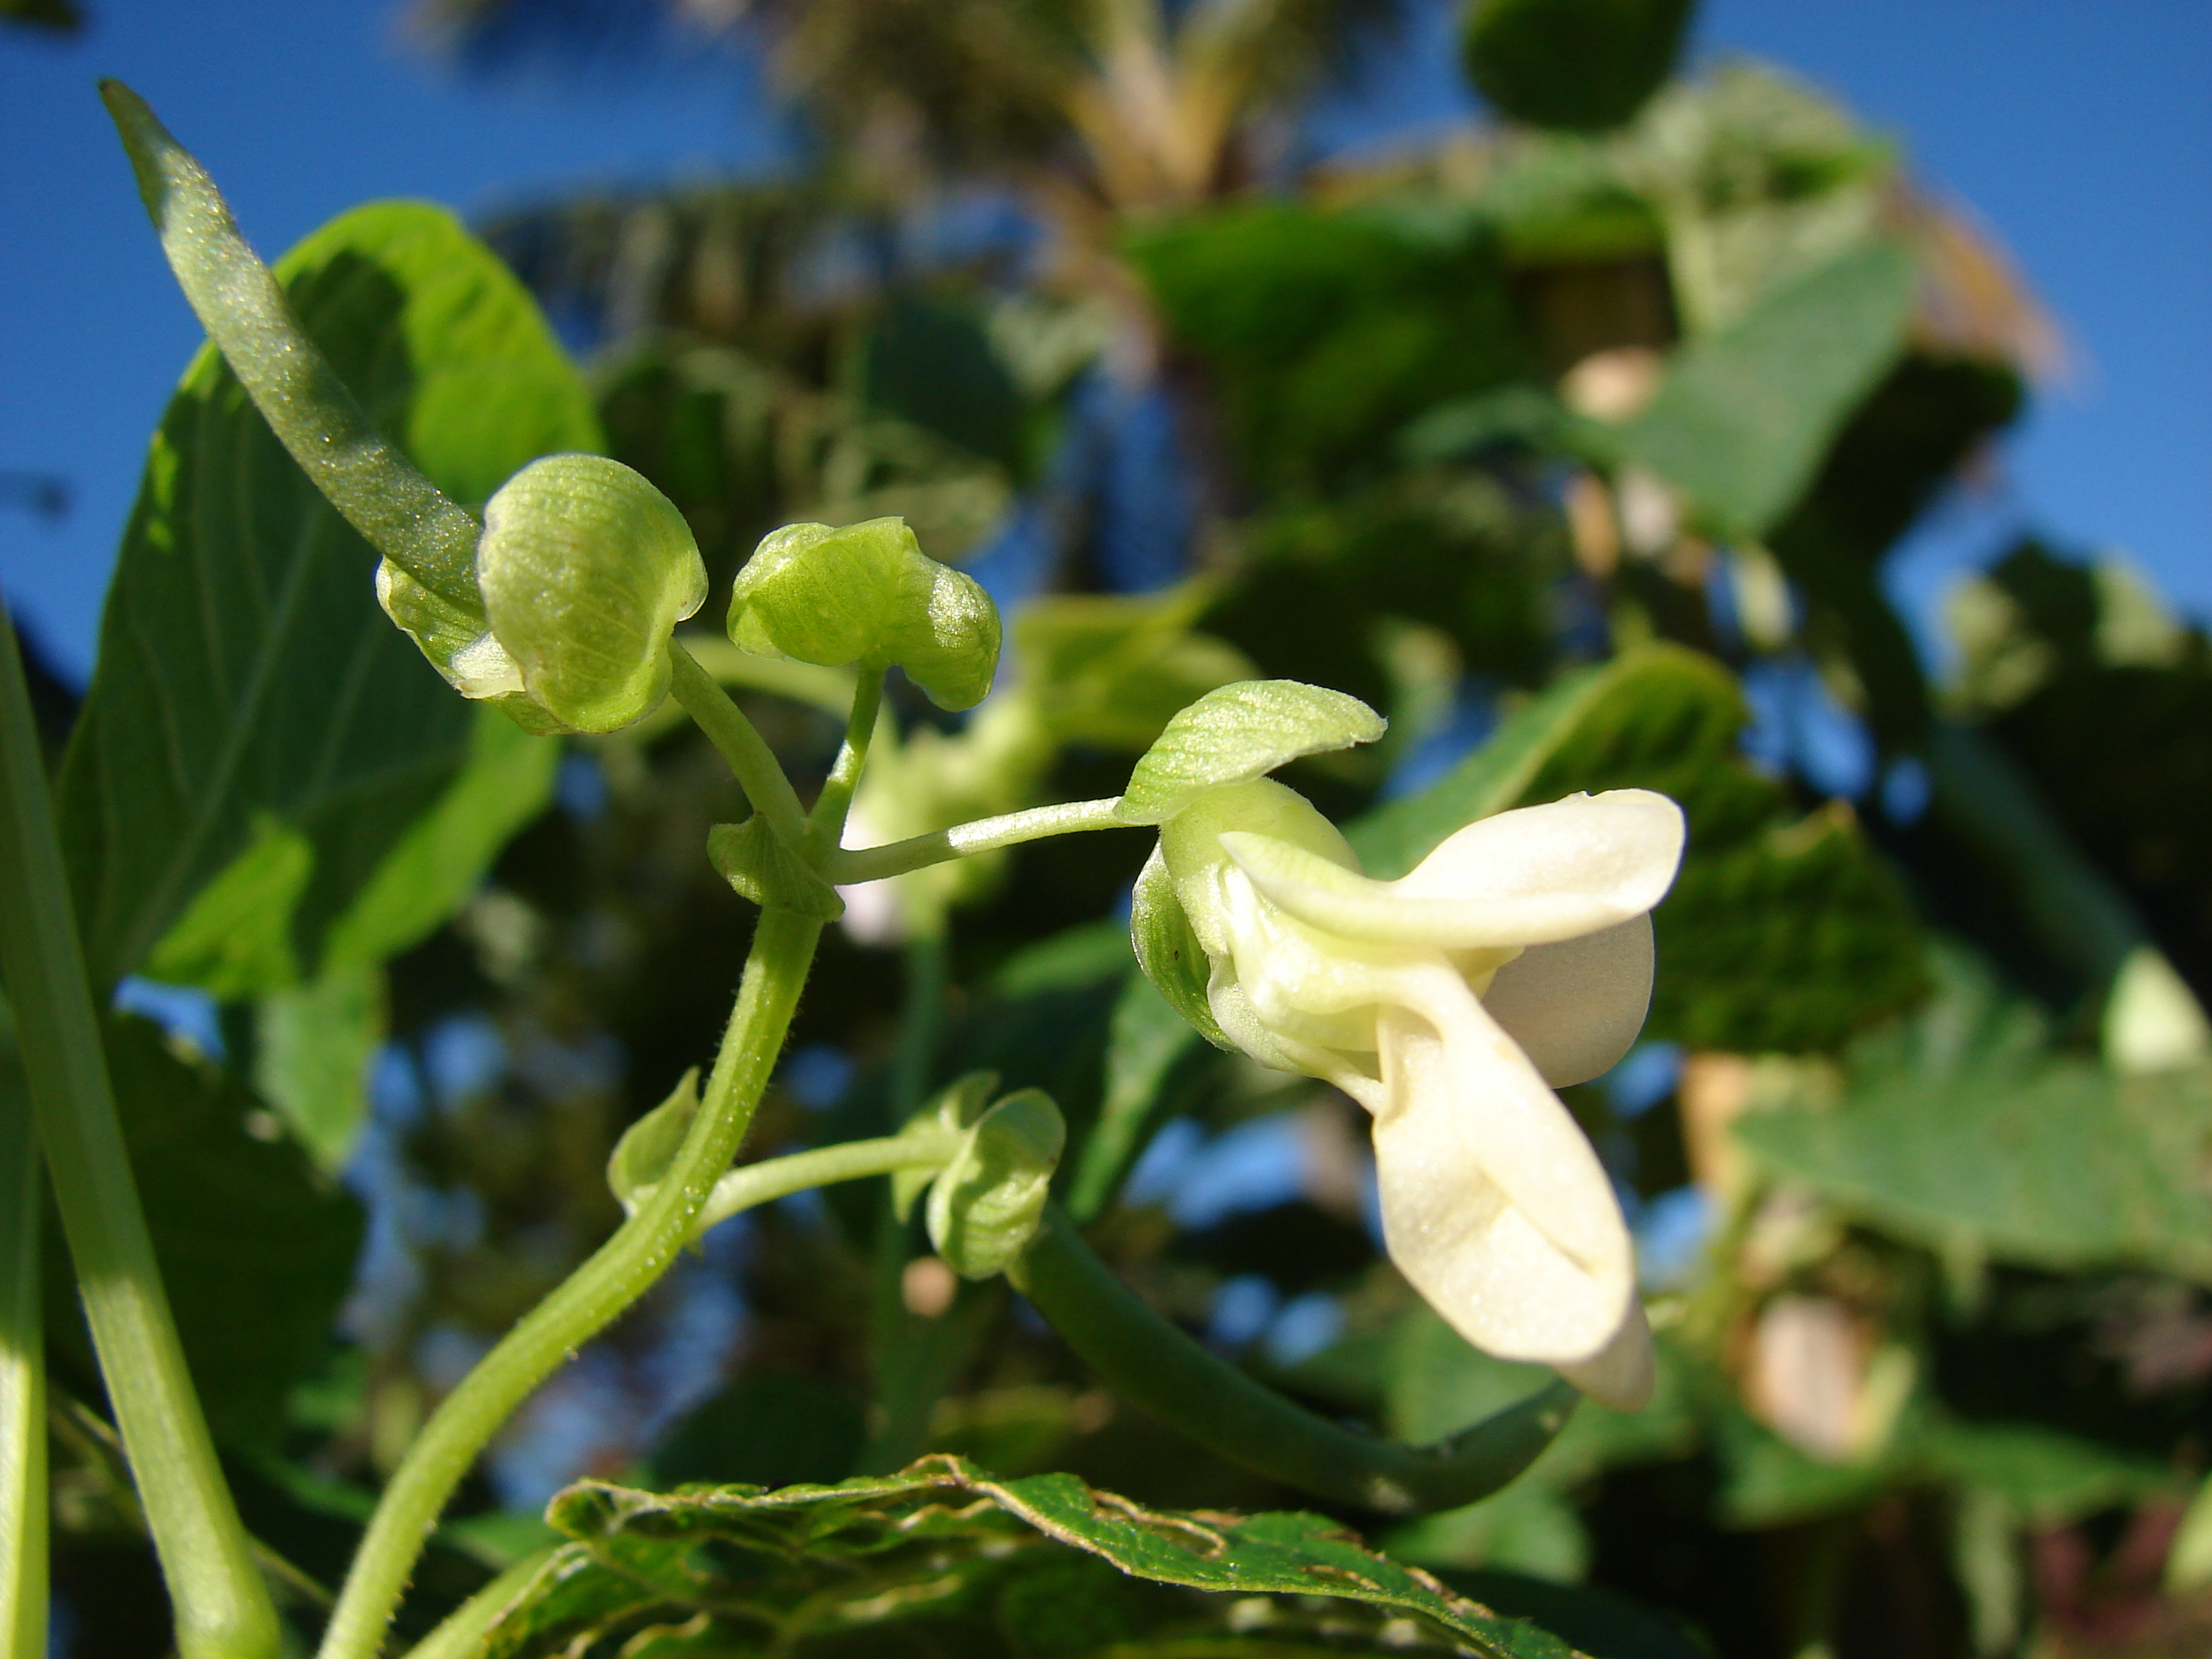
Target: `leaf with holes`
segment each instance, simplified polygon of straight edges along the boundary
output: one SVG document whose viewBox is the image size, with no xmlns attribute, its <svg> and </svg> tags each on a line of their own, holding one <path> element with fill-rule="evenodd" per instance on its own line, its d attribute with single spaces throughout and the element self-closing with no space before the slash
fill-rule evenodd
<svg viewBox="0 0 2212 1659">
<path fill-rule="evenodd" d="M 965 1460 L 939 1454 L 894 1475 L 856 1478 L 831 1486 L 699 1487 L 665 1495 L 587 1480 L 556 1498 L 548 1518 L 576 1541 L 556 1553 L 491 1627 L 486 1653 L 498 1659 L 579 1652 L 602 1637 L 628 1636 L 629 1653 L 678 1652 L 676 1625 L 732 1654 L 773 1650 L 799 1655 L 860 1650 L 987 1656 L 1036 1651 L 1007 1627 L 1010 1608 L 1043 1617 L 1036 1592 L 1048 1586 L 1098 1616 L 1052 1621 L 1067 1638 L 1045 1650 L 1073 1656 L 1195 1628 L 1212 1636 L 1207 1651 L 1283 1652 L 1282 1638 L 1321 1639 L 1328 1626 L 1302 1598 L 1332 1597 L 1340 1633 L 1365 1633 L 1370 1647 L 1480 1655 L 1486 1659 L 1574 1659 L 1567 1644 L 1533 1626 L 1498 1616 L 1419 1571 L 1375 1553 L 1333 1522 L 1304 1513 L 1236 1515 L 1151 1510 L 1059 1473 L 1000 1481 Z M 1214 1596 L 1164 1595 L 1146 1586 L 1172 1586 Z M 1094 1571 L 1085 1558 L 1117 1568 L 1123 1579 Z"/>
</svg>

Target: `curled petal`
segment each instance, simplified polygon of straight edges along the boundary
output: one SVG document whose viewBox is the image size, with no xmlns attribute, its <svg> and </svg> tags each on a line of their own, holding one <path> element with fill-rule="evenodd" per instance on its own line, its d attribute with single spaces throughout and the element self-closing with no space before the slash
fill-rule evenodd
<svg viewBox="0 0 2212 1659">
<path fill-rule="evenodd" d="M 1633 1045 L 1649 1010 L 1654 972 L 1654 948 L 1650 918 L 1642 915 L 1613 927 L 1559 943 L 1533 946 L 1498 969 L 1480 1000 L 1492 1018 L 1521 1047 L 1546 1083 L 1555 1088 L 1589 1080 L 1612 1068 Z"/>
<path fill-rule="evenodd" d="M 1635 1310 L 1632 1249 L 1613 1190 L 1588 1141 L 1515 1044 L 1490 1019 L 1455 975 L 1430 979 L 1419 1009 L 1386 1008 L 1377 1023 L 1384 1099 L 1374 1129 L 1383 1227 L 1389 1255 L 1422 1295 L 1472 1344 L 1501 1357 L 1580 1369 L 1622 1406 L 1637 1404 L 1632 1369 L 1618 1363 L 1613 1352 Z"/>
<path fill-rule="evenodd" d="M 1473 823 L 1446 840 L 1414 871 L 1397 882 L 1376 882 L 1285 841 L 1241 830 L 1221 833 L 1219 843 L 1261 892 L 1292 917 L 1341 938 L 1407 946 L 1498 948 L 1552 943 L 1607 928 L 1648 911 L 1664 895 L 1679 864 L 1684 837 L 1683 815 L 1673 801 L 1653 792 L 1626 789 L 1510 811 Z"/>
</svg>

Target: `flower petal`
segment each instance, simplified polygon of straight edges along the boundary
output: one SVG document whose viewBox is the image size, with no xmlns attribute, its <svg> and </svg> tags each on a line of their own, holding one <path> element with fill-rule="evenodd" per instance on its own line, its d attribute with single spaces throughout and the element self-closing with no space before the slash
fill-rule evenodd
<svg viewBox="0 0 2212 1659">
<path fill-rule="evenodd" d="M 1656 1381 L 1656 1357 L 1648 1321 L 1641 1303 L 1632 1297 L 1625 1321 L 1607 1346 L 1589 1360 L 1558 1365 L 1559 1373 L 1597 1403 L 1624 1413 L 1639 1410 L 1650 1403 Z"/>
<path fill-rule="evenodd" d="M 1398 882 L 1377 883 L 1286 841 L 1243 831 L 1223 832 L 1218 842 L 1261 891 L 1288 914 L 1322 931 L 1349 939 L 1409 946 L 1498 948 L 1556 942 L 1610 927 L 1648 910 L 1663 896 L 1679 864 L 1684 832 L 1680 810 L 1663 795 L 1627 789 L 1510 811 L 1471 824 L 1441 844 L 1417 869 Z"/>
<path fill-rule="evenodd" d="M 1589 1080 L 1612 1068 L 1632 1048 L 1648 1013 L 1654 974 L 1654 949 L 1650 918 L 1642 915 L 1613 927 L 1565 941 L 1531 947 L 1498 969 L 1480 1000 L 1493 1019 L 1522 1049 L 1547 1084 L 1555 1088 Z"/>
<path fill-rule="evenodd" d="M 1385 1241 L 1393 1259 L 1419 1291 L 1469 1342 L 1503 1358 L 1585 1367 L 1607 1356 L 1634 1304 L 1633 1251 L 1610 1184 L 1587 1139 L 1519 1049 L 1487 1016 L 1456 975 L 1431 980 L 1419 1009 L 1385 1008 L 1377 1024 L 1385 1100 L 1374 1129 Z"/>
</svg>

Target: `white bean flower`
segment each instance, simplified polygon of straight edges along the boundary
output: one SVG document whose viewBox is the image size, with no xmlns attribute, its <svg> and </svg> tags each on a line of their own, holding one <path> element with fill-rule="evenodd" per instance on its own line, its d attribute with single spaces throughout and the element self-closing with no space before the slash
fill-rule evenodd
<svg viewBox="0 0 2212 1659">
<path fill-rule="evenodd" d="M 1648 1401 L 1654 1375 L 1650 1337 L 1637 1295 L 1632 1248 L 1610 1180 L 1553 1088 L 1593 1078 L 1616 1063 L 1635 1040 L 1649 1006 L 1654 957 L 1649 913 L 1674 880 L 1685 838 L 1681 811 L 1667 797 L 1639 789 L 1580 795 L 1483 819 L 1458 830 L 1400 881 L 1371 881 L 1336 828 L 1292 790 L 1267 779 L 1207 790 L 1167 822 L 1139 903 L 1157 902 L 1164 878 L 1209 960 L 1205 1000 L 1222 1033 L 1263 1064 L 1328 1080 L 1371 1112 L 1383 1227 L 1389 1254 L 1416 1289 L 1471 1343 L 1501 1358 L 1551 1364 L 1598 1401 L 1631 1410 Z"/>
</svg>

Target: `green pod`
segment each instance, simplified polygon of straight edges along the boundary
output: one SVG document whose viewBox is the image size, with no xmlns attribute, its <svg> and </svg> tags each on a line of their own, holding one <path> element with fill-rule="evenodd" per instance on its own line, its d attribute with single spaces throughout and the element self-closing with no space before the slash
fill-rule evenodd
<svg viewBox="0 0 2212 1659">
<path fill-rule="evenodd" d="M 1054 1103 L 1041 1091 L 1027 1088 L 1007 1097 L 991 1108 L 969 1128 L 959 1150 L 931 1186 L 926 1214 L 928 1231 L 935 1251 L 961 1276 L 973 1279 L 990 1279 L 1018 1258 L 1036 1232 L 1065 1139 L 1065 1124 Z"/>
<path fill-rule="evenodd" d="M 839 529 L 815 523 L 787 526 L 765 537 L 736 580 L 727 620 L 728 636 L 742 651 L 829 666 L 865 663 L 898 665 L 939 707 L 955 710 L 973 707 L 990 690 L 1001 644 L 1000 620 L 992 600 L 973 580 L 926 556 L 902 519 L 884 517 Z"/>
<path fill-rule="evenodd" d="M 707 577 L 695 540 L 679 510 L 641 474 L 605 457 L 570 454 L 542 458 L 517 472 L 487 503 L 476 572 L 495 647 L 509 660 L 528 700 L 569 730 L 598 733 L 621 729 L 649 714 L 665 695 L 671 674 L 667 644 L 675 623 L 695 613 L 706 598 Z"/>
<path fill-rule="evenodd" d="M 1474 0 L 1468 11 L 1463 42 L 1464 65 L 1477 88 L 1504 116 L 1528 125 L 1574 131 L 1598 131 L 1620 125 L 1632 117 L 1666 80 L 1676 62 L 1690 9 L 1689 0 Z"/>
</svg>

